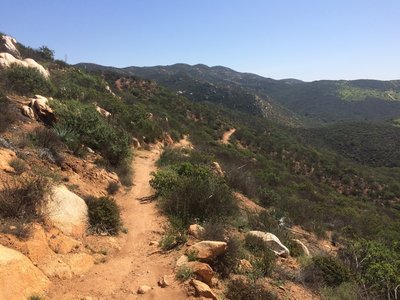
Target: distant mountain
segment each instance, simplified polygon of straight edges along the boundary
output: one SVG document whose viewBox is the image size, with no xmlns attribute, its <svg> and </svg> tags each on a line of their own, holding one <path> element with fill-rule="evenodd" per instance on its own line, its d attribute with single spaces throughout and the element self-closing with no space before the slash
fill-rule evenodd
<svg viewBox="0 0 400 300">
<path fill-rule="evenodd" d="M 400 116 L 400 80 L 394 81 L 362 80 L 344 81 L 325 80 L 309 82 L 293 79 L 276 80 L 249 73 L 241 73 L 222 66 L 209 67 L 201 64 L 196 65 L 178 64 L 167 66 L 114 68 L 92 64 L 82 63 L 76 66 L 92 71 L 102 72 L 107 71 L 118 72 L 122 75 L 131 75 L 151 79 L 194 101 L 207 101 L 224 105 L 238 110 L 256 115 L 262 115 L 289 125 L 330 123 L 345 122 L 371 121 L 376 122 L 386 121 Z"/>
</svg>

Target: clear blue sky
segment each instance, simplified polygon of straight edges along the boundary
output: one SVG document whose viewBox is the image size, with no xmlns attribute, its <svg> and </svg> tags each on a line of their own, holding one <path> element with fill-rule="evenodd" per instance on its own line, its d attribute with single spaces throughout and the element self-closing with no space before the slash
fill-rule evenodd
<svg viewBox="0 0 400 300">
<path fill-rule="evenodd" d="M 57 58 L 64 59 L 66 54 L 69 63 L 88 62 L 121 67 L 134 65 L 138 66 L 167 65 L 180 62 L 192 64 L 223 65 L 239 71 L 250 72 L 273 78 L 296 78 L 305 80 L 370 78 L 383 79 L 400 79 L 400 0 L 164 0 L 127 0 L 123 1 L 89 0 L 22 0 L 18 1 L 1 0 L 0 30 L 15 37 L 24 44 L 33 47 L 44 45 L 55 50 Z"/>
</svg>

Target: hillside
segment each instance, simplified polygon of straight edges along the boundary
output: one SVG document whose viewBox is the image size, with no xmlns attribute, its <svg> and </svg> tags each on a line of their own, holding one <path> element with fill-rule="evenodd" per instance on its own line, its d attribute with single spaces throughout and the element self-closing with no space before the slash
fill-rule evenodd
<svg viewBox="0 0 400 300">
<path fill-rule="evenodd" d="M 269 83 L 268 93 L 287 92 L 309 84 L 293 80 L 276 81 L 219 67 L 177 65 L 180 72 L 153 78 L 160 71 L 150 68 L 143 74 L 132 74 L 133 70 L 87 65 L 72 66 L 55 59 L 49 47 L 34 49 L 16 44 L 15 63 L 6 65 L 6 60 L 0 60 L 0 221 L 0 265 L 0 282 L 6 282 L 6 288 L 0 289 L 0 298 L 31 299 L 189 299 L 200 297 L 215 299 L 379 299 L 394 298 L 400 281 L 399 241 L 400 237 L 400 176 L 397 158 L 397 142 L 387 143 L 398 136 L 397 127 L 364 123 L 342 124 L 308 129 L 299 125 L 319 124 L 320 118 L 300 118 L 263 90 Z M 22 275 L 20 265 L 5 259 L 10 252 L 36 276 Z M 329 94 L 331 83 L 316 82 L 322 94 Z M 55 218 L 50 209 L 42 211 L 50 206 L 66 214 L 68 218 Z M 33 57 L 40 67 L 28 67 L 23 60 Z M 272 115 L 265 115 L 259 103 L 271 108 Z M 174 75 L 182 79 L 182 86 L 177 85 Z M 387 115 L 377 114 L 376 119 L 386 120 Z M 376 89 L 387 90 L 372 81 Z M 348 134 L 354 143 L 345 143 Z M 218 97 L 210 100 L 213 90 Z"/>
<path fill-rule="evenodd" d="M 141 67 L 129 67 L 120 69 L 110 68 L 123 74 L 138 76 L 151 79 L 162 85 L 166 86 L 177 92 L 182 93 L 192 101 L 208 101 L 253 114 L 263 115 L 290 125 L 306 124 L 310 125 L 341 122 L 371 121 L 376 122 L 387 121 L 400 115 L 400 81 L 355 80 L 351 81 L 325 81 L 303 82 L 295 79 L 275 80 L 248 73 L 240 73 L 225 67 L 210 67 L 203 65 L 196 65 L 176 64 L 169 66 Z M 103 71 L 109 68 L 91 64 L 78 64 L 77 66 L 94 71 Z"/>
</svg>

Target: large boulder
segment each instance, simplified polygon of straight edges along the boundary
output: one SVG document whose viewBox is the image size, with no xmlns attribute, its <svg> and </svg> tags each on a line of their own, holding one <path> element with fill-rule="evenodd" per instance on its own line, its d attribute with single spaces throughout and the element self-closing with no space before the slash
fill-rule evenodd
<svg viewBox="0 0 400 300">
<path fill-rule="evenodd" d="M 17 40 L 12 37 L 7 35 L 3 35 L 0 42 L 0 52 L 5 52 L 9 53 L 18 58 L 22 57 L 19 51 L 16 46 L 17 44 Z"/>
<path fill-rule="evenodd" d="M 276 254 L 283 257 L 287 257 L 291 254 L 289 250 L 286 246 L 282 244 L 278 237 L 277 237 L 271 233 L 259 231 L 249 231 L 247 234 L 250 236 L 256 237 L 261 239 L 266 245 L 269 248 Z"/>
<path fill-rule="evenodd" d="M 197 258 L 202 261 L 210 261 L 217 257 L 218 256 L 224 254 L 227 250 L 227 244 L 226 242 L 214 241 L 202 241 L 193 245 L 186 250 L 186 253 L 195 253 Z"/>
<path fill-rule="evenodd" d="M 0 245 L 0 299 L 14 300 L 27 299 L 31 296 L 36 295 L 43 295 L 49 287 L 50 282 L 46 276 L 36 267 L 33 264 L 28 258 L 19 252 Z"/>
<path fill-rule="evenodd" d="M 39 95 L 35 95 L 35 98 L 32 98 L 30 103 L 29 105 L 33 110 L 36 116 L 45 123 L 49 125 L 50 125 L 56 122 L 56 117 L 52 109 L 48 104 L 48 100 L 46 97 Z"/>
<path fill-rule="evenodd" d="M 218 298 L 208 285 L 198 280 L 192 279 L 190 282 L 193 287 L 194 287 L 196 291 L 198 296 L 212 299 L 217 300 Z"/>
<path fill-rule="evenodd" d="M 29 58 L 22 60 L 15 58 L 12 54 L 8 53 L 0 53 L 0 67 L 5 68 L 7 68 L 14 64 L 24 67 L 29 68 L 33 68 L 37 70 L 47 79 L 50 75 L 49 71 L 47 70 L 41 65 L 34 60 Z"/>
<path fill-rule="evenodd" d="M 74 237 L 81 237 L 85 234 L 87 227 L 88 208 L 84 200 L 74 193 L 68 190 L 64 185 L 60 185 L 53 188 L 46 205 L 44 214 L 47 218 L 47 222 L 55 226 L 65 234 Z"/>
<path fill-rule="evenodd" d="M 198 279 L 209 285 L 213 284 L 212 283 L 212 279 L 214 275 L 214 271 L 212 269 L 208 264 L 196 261 L 192 261 L 185 264 L 186 267 L 192 270 L 192 272 L 198 276 Z"/>
</svg>

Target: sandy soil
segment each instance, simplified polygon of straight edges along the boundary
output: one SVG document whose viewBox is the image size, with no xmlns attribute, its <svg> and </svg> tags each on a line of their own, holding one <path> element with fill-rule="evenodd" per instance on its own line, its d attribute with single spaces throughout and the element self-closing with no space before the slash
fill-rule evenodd
<svg viewBox="0 0 400 300">
<path fill-rule="evenodd" d="M 235 133 L 236 129 L 234 128 L 232 128 L 230 129 L 223 134 L 221 141 L 222 144 L 228 144 L 231 136 Z"/>
<path fill-rule="evenodd" d="M 122 237 L 124 241 L 121 250 L 109 258 L 107 262 L 95 265 L 90 271 L 83 276 L 74 278 L 70 280 L 63 280 L 55 281 L 47 299 L 86 299 L 113 299 L 188 299 L 185 288 L 173 279 L 171 286 L 164 288 L 158 287 L 157 282 L 162 275 L 172 275 L 175 261 L 173 255 L 159 253 L 157 246 L 150 246 L 149 242 L 153 240 L 159 241 L 162 233 L 162 225 L 166 222 L 165 218 L 158 213 L 154 202 L 142 202 L 137 199 L 148 196 L 153 193 L 149 184 L 150 173 L 156 170 L 155 163 L 160 153 L 159 149 L 150 151 L 138 151 L 133 163 L 134 173 L 134 187 L 128 192 L 117 198 L 123 214 L 124 227 L 128 228 L 128 233 Z M 138 295 L 137 290 L 140 285 L 147 285 L 153 287 L 153 290 L 143 295 Z"/>
</svg>

